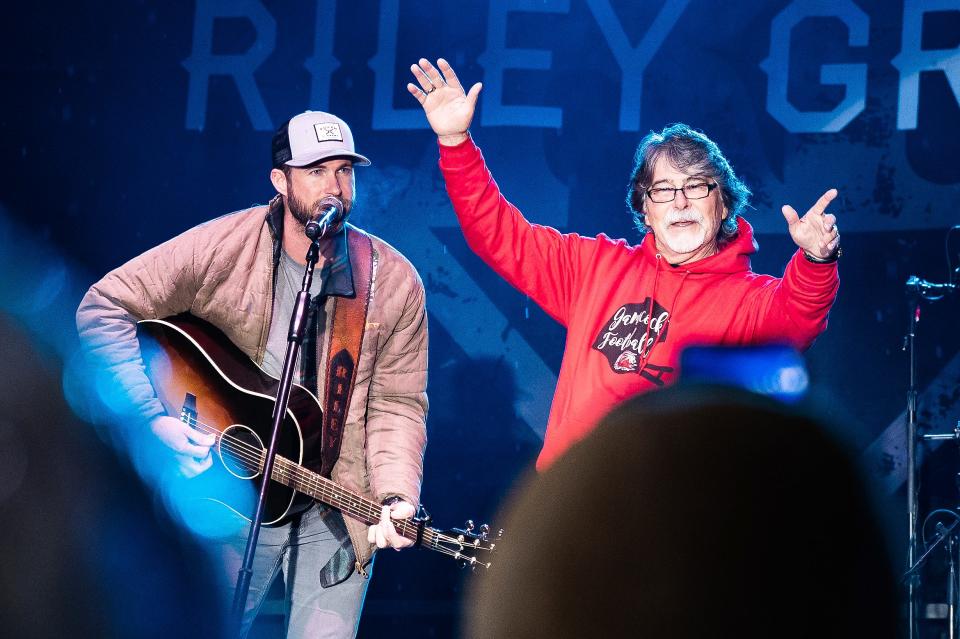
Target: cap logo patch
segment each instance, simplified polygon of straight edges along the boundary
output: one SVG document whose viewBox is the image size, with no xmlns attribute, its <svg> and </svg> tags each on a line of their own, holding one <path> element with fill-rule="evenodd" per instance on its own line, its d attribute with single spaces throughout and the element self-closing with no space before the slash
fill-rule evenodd
<svg viewBox="0 0 960 639">
<path fill-rule="evenodd" d="M 339 123 L 333 122 L 331 123 L 320 123 L 314 124 L 314 127 L 318 142 L 335 141 L 343 141 L 343 137 Z"/>
</svg>

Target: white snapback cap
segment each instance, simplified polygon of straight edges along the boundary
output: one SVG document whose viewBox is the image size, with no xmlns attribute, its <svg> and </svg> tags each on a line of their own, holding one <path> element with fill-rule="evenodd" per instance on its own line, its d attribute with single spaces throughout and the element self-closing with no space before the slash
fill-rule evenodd
<svg viewBox="0 0 960 639">
<path fill-rule="evenodd" d="M 296 167 L 303 167 L 329 158 L 344 157 L 351 159 L 356 164 L 364 166 L 372 164 L 369 159 L 355 152 L 355 147 L 352 133 L 346 122 L 334 115 L 318 111 L 307 111 L 293 117 L 281 126 L 275 134 L 272 143 L 272 160 L 274 169 L 284 165 Z"/>
</svg>

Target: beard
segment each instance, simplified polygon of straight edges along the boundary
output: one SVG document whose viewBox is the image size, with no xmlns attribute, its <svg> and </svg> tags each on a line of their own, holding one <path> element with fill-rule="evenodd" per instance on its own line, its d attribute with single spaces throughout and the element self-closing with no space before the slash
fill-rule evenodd
<svg viewBox="0 0 960 639">
<path fill-rule="evenodd" d="M 665 230 L 659 239 L 673 252 L 679 254 L 687 254 L 695 252 L 707 242 L 706 231 L 703 215 L 693 207 L 682 210 L 672 208 L 667 212 L 664 220 Z M 683 228 L 671 229 L 671 225 L 679 222 L 691 222 L 695 224 Z"/>
<path fill-rule="evenodd" d="M 298 225 L 301 229 L 305 229 L 306 224 L 317 216 L 319 208 L 320 200 L 318 199 L 309 205 L 297 196 L 291 183 L 288 183 L 288 191 L 285 198 L 287 206 Z M 345 223 L 353 204 L 353 200 L 341 198 L 343 203 L 344 211 L 343 221 Z"/>
</svg>

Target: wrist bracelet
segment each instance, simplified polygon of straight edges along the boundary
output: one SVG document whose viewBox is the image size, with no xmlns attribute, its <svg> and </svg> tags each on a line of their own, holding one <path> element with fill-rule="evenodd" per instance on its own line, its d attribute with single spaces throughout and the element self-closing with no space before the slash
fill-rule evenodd
<svg viewBox="0 0 960 639">
<path fill-rule="evenodd" d="M 811 255 L 805 250 L 802 251 L 806 260 L 812 263 L 821 264 L 827 264 L 837 262 L 842 253 L 842 249 L 839 246 L 832 255 L 826 258 L 821 258 Z"/>
</svg>

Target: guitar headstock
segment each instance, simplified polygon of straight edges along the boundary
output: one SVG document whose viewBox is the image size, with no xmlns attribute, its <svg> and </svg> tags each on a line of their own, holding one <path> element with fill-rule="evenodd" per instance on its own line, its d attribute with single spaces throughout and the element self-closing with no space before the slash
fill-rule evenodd
<svg viewBox="0 0 960 639">
<path fill-rule="evenodd" d="M 500 529 L 494 536 L 491 532 L 490 526 L 486 524 L 477 527 L 472 520 L 467 520 L 462 528 L 452 528 L 444 531 L 436 530 L 435 540 L 431 545 L 437 550 L 449 555 L 460 562 L 462 567 L 469 567 L 474 570 L 478 567 L 489 569 L 492 563 L 491 557 L 503 536 L 504 531 Z"/>
</svg>

